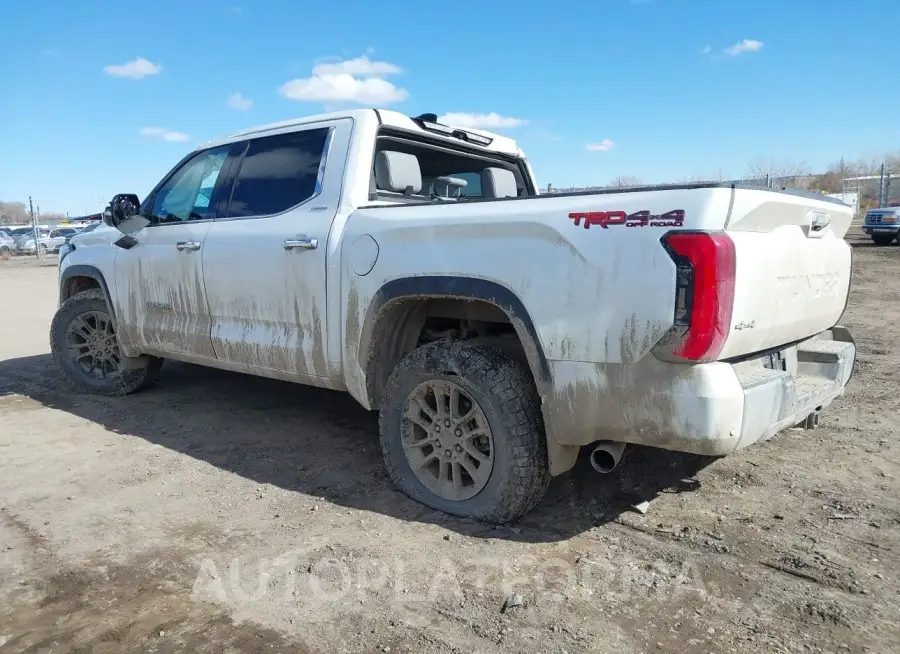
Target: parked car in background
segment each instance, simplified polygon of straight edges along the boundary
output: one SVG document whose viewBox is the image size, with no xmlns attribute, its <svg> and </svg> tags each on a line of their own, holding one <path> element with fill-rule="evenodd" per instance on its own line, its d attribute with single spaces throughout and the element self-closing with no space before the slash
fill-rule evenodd
<svg viewBox="0 0 900 654">
<path fill-rule="evenodd" d="M 78 232 L 72 228 L 61 228 L 48 231 L 46 234 L 41 230 L 36 246 L 34 236 L 26 236 L 17 241 L 16 246 L 16 252 L 20 254 L 34 254 L 36 247 L 43 253 L 58 252 L 60 247 L 66 243 L 66 238 L 74 235 Z"/>
<path fill-rule="evenodd" d="M 33 236 L 33 226 L 24 226 L 22 227 L 13 228 L 9 231 L 9 235 L 16 241 L 23 237 Z"/>
<path fill-rule="evenodd" d="M 889 245 L 897 238 L 900 233 L 900 207 L 883 207 L 885 208 L 872 209 L 866 212 L 863 229 L 866 234 L 870 235 L 873 241 L 877 245 Z"/>
<path fill-rule="evenodd" d="M 18 250 L 19 244 L 29 240 L 33 240 L 35 231 L 31 228 L 23 228 L 12 235 L 16 243 L 16 249 Z M 39 228 L 37 231 L 39 238 L 43 238 L 48 236 L 51 230 L 44 228 Z"/>
<path fill-rule="evenodd" d="M 97 228 L 103 224 L 102 222 L 97 222 L 80 228 L 76 228 L 76 233 L 66 237 L 65 242 L 67 244 L 71 241 L 72 237 L 77 235 L 89 233 Z"/>
<path fill-rule="evenodd" d="M 0 254 L 8 254 L 12 252 L 15 246 L 15 241 L 5 230 L 0 230 Z"/>
</svg>

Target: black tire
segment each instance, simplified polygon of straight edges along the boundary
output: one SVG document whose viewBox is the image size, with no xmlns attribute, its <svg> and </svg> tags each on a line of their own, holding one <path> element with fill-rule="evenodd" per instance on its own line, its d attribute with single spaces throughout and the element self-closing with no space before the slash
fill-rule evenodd
<svg viewBox="0 0 900 654">
<path fill-rule="evenodd" d="M 153 381 L 162 365 L 162 359 L 145 355 L 137 358 L 120 356 L 124 369 L 119 377 L 102 379 L 89 374 L 76 365 L 67 342 L 67 333 L 70 325 L 77 317 L 90 313 L 109 315 L 109 311 L 104 295 L 100 289 L 92 289 L 75 294 L 60 306 L 53 319 L 50 331 L 50 344 L 53 357 L 67 381 L 83 392 L 108 396 L 121 396 L 136 392 Z"/>
<path fill-rule="evenodd" d="M 875 245 L 884 245 L 882 246 L 890 245 L 895 239 L 897 235 L 887 234 L 872 234 L 872 239 Z"/>
<path fill-rule="evenodd" d="M 535 507 L 545 494 L 550 479 L 544 426 L 540 410 L 541 402 L 528 367 L 510 355 L 488 345 L 463 341 L 438 341 L 418 348 L 405 357 L 393 370 L 385 387 L 380 414 L 380 442 L 388 474 L 397 487 L 410 497 L 432 508 L 454 515 L 499 524 L 519 518 Z M 403 449 L 402 435 L 406 405 L 412 392 L 421 384 L 431 380 L 451 380 L 479 403 L 489 424 L 493 439 L 493 467 L 486 485 L 470 499 L 452 501 L 441 497 L 426 487 L 413 471 Z"/>
</svg>

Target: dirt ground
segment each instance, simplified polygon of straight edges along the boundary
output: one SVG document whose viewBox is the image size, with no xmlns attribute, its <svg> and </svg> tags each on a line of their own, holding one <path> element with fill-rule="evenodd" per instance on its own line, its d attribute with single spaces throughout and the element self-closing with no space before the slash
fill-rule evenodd
<svg viewBox="0 0 900 654">
<path fill-rule="evenodd" d="M 633 447 L 613 475 L 599 476 L 585 463 L 554 481 L 544 502 L 520 523 L 500 529 L 454 519 L 422 507 L 393 490 L 381 468 L 375 417 L 341 394 L 168 362 L 154 388 L 119 400 L 80 395 L 63 383 L 51 360 L 46 336 L 56 301 L 55 263 L 0 260 L 0 652 L 556 652 L 900 652 L 900 539 L 899 350 L 893 347 L 900 318 L 900 247 L 873 248 L 853 231 L 854 277 L 850 307 L 843 321 L 856 336 L 860 357 L 848 393 L 826 412 L 817 431 L 790 430 L 767 442 L 718 461 Z M 642 499 L 653 499 L 645 516 L 631 508 Z"/>
</svg>

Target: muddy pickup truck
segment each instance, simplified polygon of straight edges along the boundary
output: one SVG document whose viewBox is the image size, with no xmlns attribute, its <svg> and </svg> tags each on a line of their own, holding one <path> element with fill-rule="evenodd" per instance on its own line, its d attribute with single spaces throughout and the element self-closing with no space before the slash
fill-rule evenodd
<svg viewBox="0 0 900 654">
<path fill-rule="evenodd" d="M 791 427 L 815 424 L 819 411 L 843 393 L 855 360 L 854 340 L 838 322 L 847 306 L 852 252 L 843 238 L 852 218 L 849 207 L 816 195 L 711 184 L 539 196 L 530 164 L 515 142 L 501 135 L 444 125 L 432 114 L 413 117 L 369 108 L 267 125 L 209 143 L 184 157 L 141 202 L 133 195 L 115 196 L 107 214 L 110 227 L 72 238 L 59 254 L 59 307 L 51 327 L 52 352 L 64 375 L 81 390 L 110 395 L 129 394 L 149 384 L 165 358 L 349 392 L 365 409 L 380 411 L 380 441 L 387 470 L 396 485 L 411 497 L 444 512 L 494 522 L 514 520 L 536 506 L 552 477 L 571 469 L 584 445 L 595 469 L 609 473 L 627 443 L 711 455 L 726 455 Z"/>
</svg>

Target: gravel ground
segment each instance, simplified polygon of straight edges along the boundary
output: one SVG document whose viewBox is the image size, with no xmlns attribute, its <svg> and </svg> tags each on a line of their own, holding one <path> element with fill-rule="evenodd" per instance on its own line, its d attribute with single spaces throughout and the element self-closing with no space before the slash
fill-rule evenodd
<svg viewBox="0 0 900 654">
<path fill-rule="evenodd" d="M 819 430 L 788 430 L 769 442 L 718 460 L 632 447 L 614 474 L 600 477 L 583 461 L 571 473 L 556 479 L 540 507 L 518 524 L 496 529 L 429 511 L 393 490 L 383 472 L 377 445 L 376 418 L 342 394 L 167 362 L 156 386 L 127 398 L 107 399 L 78 394 L 62 382 L 49 355 L 47 331 L 56 304 L 55 263 L 19 259 L 0 263 L 0 652 L 460 652 L 900 652 L 900 451 L 896 413 L 900 391 L 892 333 L 900 318 L 900 247 L 877 248 L 856 239 L 852 299 L 844 321 L 859 342 L 858 365 L 847 394 L 823 414 Z M 631 508 L 641 500 L 653 500 L 645 516 Z"/>
</svg>

